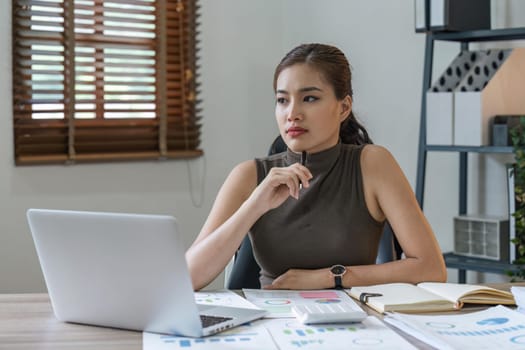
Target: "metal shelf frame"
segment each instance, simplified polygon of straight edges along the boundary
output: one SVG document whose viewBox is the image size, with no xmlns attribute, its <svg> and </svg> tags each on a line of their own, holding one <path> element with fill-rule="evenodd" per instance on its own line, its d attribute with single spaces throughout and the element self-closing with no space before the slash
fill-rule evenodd
<svg viewBox="0 0 525 350">
<path fill-rule="evenodd" d="M 518 267 L 512 264 L 494 260 L 484 259 L 464 256 L 453 253 L 452 252 L 443 254 L 447 268 L 454 268 L 458 269 L 458 279 L 459 283 L 466 283 L 466 270 L 501 274 L 506 274 L 512 271 L 517 271 Z"/>
<path fill-rule="evenodd" d="M 434 51 L 434 43 L 437 41 L 451 41 L 460 43 L 461 50 L 468 50 L 468 44 L 472 42 L 482 42 L 507 41 L 525 39 L 525 27 L 517 28 L 452 32 L 426 33 L 422 87 L 417 167 L 416 186 L 415 194 L 421 208 L 423 209 L 424 201 L 424 194 L 426 170 L 427 152 L 433 151 L 444 152 L 455 152 L 459 153 L 459 215 L 467 214 L 467 186 L 468 176 L 467 172 L 468 164 L 468 153 L 513 153 L 512 147 L 504 147 L 484 146 L 480 147 L 462 146 L 427 145 L 426 140 L 426 93 L 431 86 L 432 80 L 432 71 Z M 450 260 L 446 263 L 448 267 L 454 267 L 459 269 L 459 281 L 465 283 L 465 270 L 475 270 L 485 272 L 492 272 L 487 268 L 482 270 L 476 269 L 476 264 L 468 265 L 452 264 Z M 495 262 L 487 260 L 488 264 L 480 266 L 489 266 Z M 458 256 L 456 260 L 461 260 L 462 257 Z"/>
</svg>

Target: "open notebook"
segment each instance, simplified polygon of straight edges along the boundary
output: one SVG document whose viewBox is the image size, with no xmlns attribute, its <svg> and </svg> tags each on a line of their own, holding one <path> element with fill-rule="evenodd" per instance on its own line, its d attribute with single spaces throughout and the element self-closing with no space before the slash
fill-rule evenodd
<svg viewBox="0 0 525 350">
<path fill-rule="evenodd" d="M 415 285 L 406 283 L 396 283 L 384 284 L 360 287 L 356 286 L 347 291 L 353 298 L 360 300 L 380 313 L 392 311 L 412 313 L 421 312 L 429 312 L 453 310 L 462 308 L 464 303 L 481 304 L 494 304 L 514 305 L 515 301 L 512 293 L 484 286 L 468 284 L 426 282 Z"/>
</svg>

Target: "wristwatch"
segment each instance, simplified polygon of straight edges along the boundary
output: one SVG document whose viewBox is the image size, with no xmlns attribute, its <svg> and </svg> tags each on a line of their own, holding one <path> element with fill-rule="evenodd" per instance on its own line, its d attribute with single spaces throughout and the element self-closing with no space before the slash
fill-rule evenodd
<svg viewBox="0 0 525 350">
<path fill-rule="evenodd" d="M 330 273 L 334 276 L 335 288 L 337 289 L 341 289 L 343 288 L 342 281 L 342 276 L 345 274 L 347 270 L 345 266 L 337 264 L 338 265 L 333 265 L 330 269 Z"/>
</svg>

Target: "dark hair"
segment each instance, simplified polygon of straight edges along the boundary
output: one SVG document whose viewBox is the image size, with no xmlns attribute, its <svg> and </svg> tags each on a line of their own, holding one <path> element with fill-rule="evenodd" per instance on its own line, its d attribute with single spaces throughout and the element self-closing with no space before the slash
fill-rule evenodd
<svg viewBox="0 0 525 350">
<path fill-rule="evenodd" d="M 328 83 L 332 85 L 335 95 L 338 100 L 344 99 L 347 95 L 351 97 L 353 96 L 350 65 L 343 52 L 337 48 L 333 46 L 322 44 L 314 43 L 312 44 L 303 44 L 296 47 L 286 54 L 276 68 L 274 75 L 273 87 L 275 92 L 278 77 L 283 70 L 296 64 L 305 63 L 312 66 L 321 72 Z M 350 144 L 371 144 L 372 142 L 366 130 L 357 120 L 352 111 L 349 116 L 341 123 L 340 132 L 340 137 L 343 143 Z"/>
</svg>

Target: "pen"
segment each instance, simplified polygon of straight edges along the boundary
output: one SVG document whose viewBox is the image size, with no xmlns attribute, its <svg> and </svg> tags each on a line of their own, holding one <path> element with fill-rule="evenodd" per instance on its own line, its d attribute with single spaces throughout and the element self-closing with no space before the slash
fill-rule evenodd
<svg viewBox="0 0 525 350">
<path fill-rule="evenodd" d="M 301 165 L 303 165 L 303 167 L 306 163 L 306 159 L 307 153 L 306 151 L 302 151 L 301 156 Z M 302 189 L 302 183 L 300 183 L 299 188 L 300 189 Z"/>
</svg>

